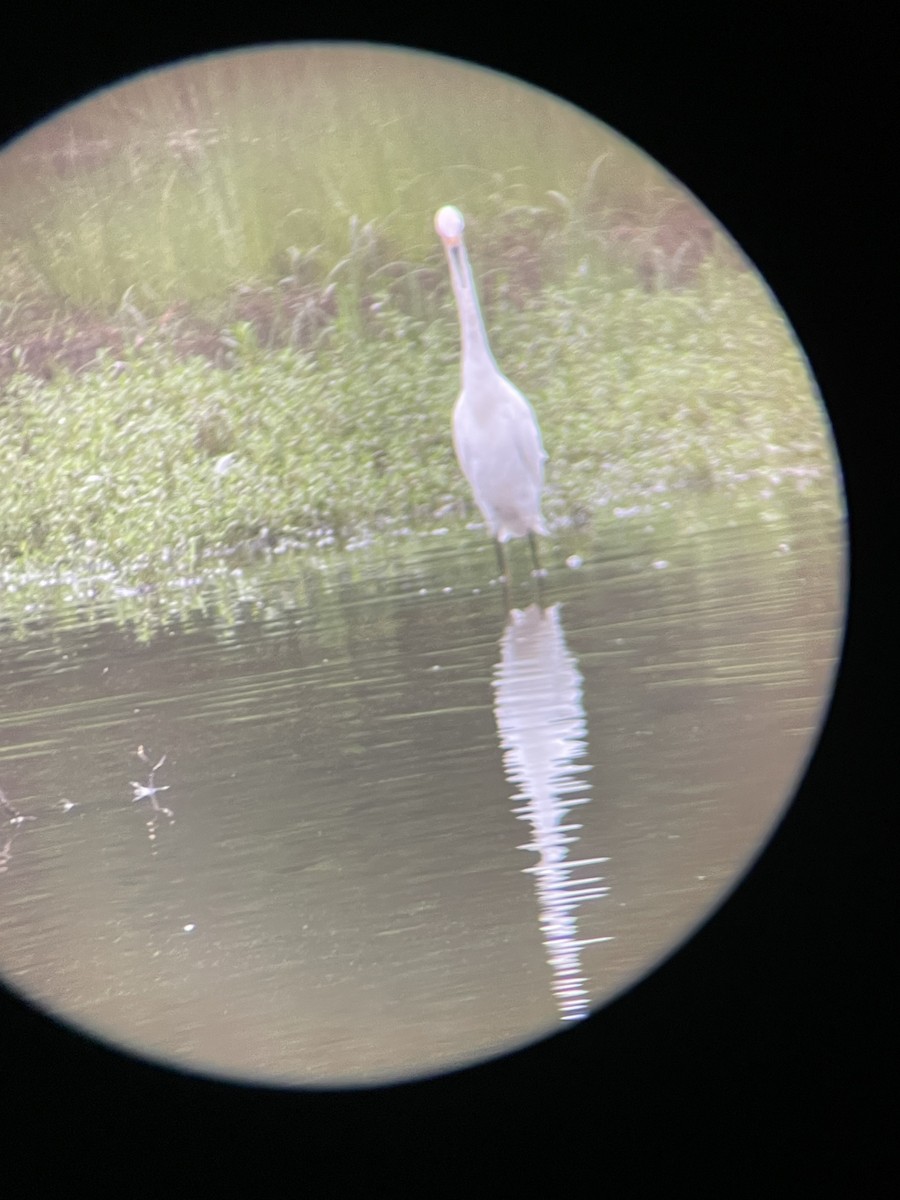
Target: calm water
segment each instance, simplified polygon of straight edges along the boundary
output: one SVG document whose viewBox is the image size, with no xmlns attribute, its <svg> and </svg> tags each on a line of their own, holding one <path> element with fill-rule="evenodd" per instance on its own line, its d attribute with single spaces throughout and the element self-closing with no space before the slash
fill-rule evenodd
<svg viewBox="0 0 900 1200">
<path fill-rule="evenodd" d="M 0 744 L 0 971 L 7 984 L 50 1011 L 114 1042 L 192 1068 L 257 1080 L 349 1084 L 429 1073 L 513 1047 L 579 1018 L 647 972 L 705 917 L 753 860 L 788 802 L 815 741 L 830 687 L 843 619 L 843 526 L 829 510 L 811 506 L 731 528 L 706 528 L 673 545 L 621 523 L 608 535 L 604 552 L 573 570 L 557 559 L 538 598 L 529 582 L 516 587 L 507 619 L 490 546 L 475 534 L 461 547 L 434 538 L 402 569 L 365 551 L 311 563 L 283 559 L 261 568 L 235 625 L 211 601 L 204 616 L 170 626 L 145 644 L 107 618 L 38 625 L 21 641 L 0 632 L 3 707 Z"/>
</svg>

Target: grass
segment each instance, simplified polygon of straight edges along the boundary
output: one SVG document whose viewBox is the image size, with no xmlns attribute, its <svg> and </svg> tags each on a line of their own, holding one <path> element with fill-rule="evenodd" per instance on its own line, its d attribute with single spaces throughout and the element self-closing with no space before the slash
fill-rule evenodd
<svg viewBox="0 0 900 1200">
<path fill-rule="evenodd" d="M 512 88 L 502 77 L 423 56 L 321 47 L 212 57 L 162 75 L 147 75 L 67 112 L 8 149 L 0 162 L 2 240 L 18 245 L 31 273 L 55 295 L 112 312 L 125 301 L 147 315 L 160 315 L 175 300 L 197 304 L 237 286 L 271 278 L 293 261 L 309 281 L 338 277 L 359 287 L 370 256 L 421 263 L 435 247 L 430 217 L 440 203 L 452 200 L 490 223 L 512 206 L 544 206 L 549 191 L 590 190 L 592 161 L 610 150 L 598 124 L 530 90 Z M 646 176 L 646 163 L 616 142 L 619 163 L 612 172 L 628 180 L 629 191 Z"/>
<path fill-rule="evenodd" d="M 48 568 L 83 569 L 89 560 L 119 571 L 141 562 L 147 576 L 195 570 L 202 550 L 222 551 L 263 536 L 306 544 L 325 535 L 345 539 L 401 523 L 433 523 L 451 503 L 462 522 L 468 497 L 449 445 L 449 415 L 457 388 L 458 345 L 454 315 L 446 303 L 433 322 L 418 322 L 395 310 L 382 309 L 369 338 L 338 338 L 320 351 L 263 350 L 245 330 L 227 367 L 146 345 L 128 357 L 46 381 L 19 372 L 6 385 L 0 416 L 0 469 L 6 482 L 0 502 L 0 538 L 4 566 L 28 573 Z M 810 401 L 804 365 L 773 312 L 765 313 L 752 275 L 733 276 L 730 294 L 704 299 L 702 292 L 650 295 L 635 287 L 610 294 L 585 284 L 548 292 L 494 326 L 495 351 L 511 377 L 523 383 L 539 414 L 549 452 L 546 513 L 555 524 L 591 519 L 601 508 L 683 488 L 728 489 L 750 479 L 768 485 L 780 473 L 797 479 L 828 474 L 829 450 L 821 414 Z"/>
<path fill-rule="evenodd" d="M 7 612 L 38 611 L 49 580 L 65 580 L 75 596 L 101 598 L 216 573 L 224 555 L 282 546 L 347 545 L 408 527 L 461 526 L 474 515 L 449 442 L 449 415 L 457 391 L 459 350 L 455 313 L 431 217 L 439 203 L 456 202 L 470 215 L 470 250 L 498 362 L 535 404 L 550 456 L 544 509 L 558 537 L 586 538 L 613 513 L 669 504 L 679 492 L 705 492 L 761 506 L 773 490 L 818 489 L 835 512 L 834 464 L 824 418 L 802 358 L 770 296 L 698 209 L 684 226 L 685 197 L 646 160 L 582 115 L 491 75 L 441 63 L 387 52 L 316 49 L 212 59 L 115 90 L 39 129 L 0 156 L 0 386 L 0 574 Z M 687 272 L 679 255 L 700 243 L 705 250 Z"/>
</svg>

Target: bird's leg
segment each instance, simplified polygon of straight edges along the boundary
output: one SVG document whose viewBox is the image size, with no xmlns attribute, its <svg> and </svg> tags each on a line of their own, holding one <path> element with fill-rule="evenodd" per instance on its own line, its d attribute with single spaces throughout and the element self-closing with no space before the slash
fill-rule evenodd
<svg viewBox="0 0 900 1200">
<path fill-rule="evenodd" d="M 548 572 L 541 566 L 539 556 L 537 538 L 533 531 L 529 531 L 528 537 L 534 568 L 532 574 L 537 578 L 544 578 Z"/>
<path fill-rule="evenodd" d="M 532 530 L 528 535 L 531 553 L 534 566 L 531 573 L 534 580 L 537 602 L 542 609 L 544 605 L 544 599 L 542 591 L 542 584 L 547 575 L 547 571 L 541 566 L 538 551 L 537 537 Z"/>
<path fill-rule="evenodd" d="M 495 547 L 497 556 L 499 571 L 499 577 L 501 582 L 508 584 L 510 578 L 504 544 L 495 538 Z"/>
</svg>

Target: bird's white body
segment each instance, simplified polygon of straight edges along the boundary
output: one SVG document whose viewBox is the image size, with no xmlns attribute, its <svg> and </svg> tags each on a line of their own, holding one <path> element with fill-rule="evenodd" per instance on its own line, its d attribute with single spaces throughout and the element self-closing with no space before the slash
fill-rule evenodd
<svg viewBox="0 0 900 1200">
<path fill-rule="evenodd" d="M 544 454 L 538 423 L 531 405 L 498 368 L 489 347 L 462 235 L 464 221 L 461 212 L 449 205 L 437 212 L 434 223 L 445 249 L 460 322 L 462 389 L 453 413 L 453 441 L 459 464 L 470 485 L 476 501 L 495 539 L 501 544 L 512 538 L 547 533 L 541 512 Z"/>
<path fill-rule="evenodd" d="M 518 390 L 496 369 L 483 384 L 465 382 L 453 414 L 453 438 L 456 455 L 482 513 L 494 537 L 501 543 L 515 537 L 546 533 L 540 508 L 544 455 L 539 430 L 531 407 Z"/>
</svg>

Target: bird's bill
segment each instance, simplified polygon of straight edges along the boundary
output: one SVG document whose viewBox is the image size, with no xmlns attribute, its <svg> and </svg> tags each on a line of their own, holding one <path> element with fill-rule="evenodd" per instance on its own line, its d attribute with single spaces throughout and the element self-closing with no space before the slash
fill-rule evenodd
<svg viewBox="0 0 900 1200">
<path fill-rule="evenodd" d="M 455 237 L 444 241 L 451 270 L 460 287 L 464 289 L 468 286 L 465 264 L 465 254 L 461 238 Z"/>
</svg>

